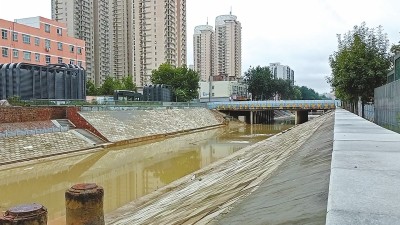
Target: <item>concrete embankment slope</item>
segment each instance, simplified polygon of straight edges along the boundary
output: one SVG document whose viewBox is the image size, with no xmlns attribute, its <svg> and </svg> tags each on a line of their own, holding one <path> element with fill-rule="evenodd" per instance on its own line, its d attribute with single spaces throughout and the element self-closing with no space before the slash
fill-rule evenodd
<svg viewBox="0 0 400 225">
<path fill-rule="evenodd" d="M 164 137 L 165 135 L 200 129 L 217 126 L 223 124 L 224 120 L 222 116 L 212 111 L 202 108 L 193 108 L 189 109 L 172 109 L 168 110 L 164 109 L 150 110 L 122 111 L 113 111 L 79 112 L 83 115 L 78 116 L 78 110 L 73 110 L 79 118 L 84 117 L 78 122 L 87 125 L 81 129 L 71 130 L 64 132 L 60 132 L 52 133 L 0 138 L 0 165 L 11 164 L 17 162 L 28 161 L 52 156 L 56 156 L 90 149 L 95 150 L 102 150 L 98 143 L 104 144 L 102 141 L 94 142 L 96 139 L 100 140 L 95 135 L 99 132 L 91 133 L 85 131 L 86 127 L 97 129 L 107 137 L 108 141 L 113 142 L 122 143 L 126 141 L 138 139 L 152 139 L 157 136 Z M 27 127 L 32 129 L 47 126 L 55 126 L 51 121 L 43 121 L 39 122 L 31 122 L 19 123 L 9 123 L 0 125 L 0 131 L 11 130 L 10 127 L 21 128 Z"/>
<path fill-rule="evenodd" d="M 332 145 L 333 113 L 329 113 L 311 121 L 251 146 L 245 148 L 222 160 L 170 184 L 165 187 L 130 204 L 123 207 L 107 216 L 107 224 L 204 224 L 212 222 L 218 223 L 225 213 L 231 216 L 230 210 L 239 206 L 241 201 L 262 188 L 266 191 L 270 191 L 267 197 L 274 202 L 263 201 L 262 196 L 254 197 L 260 200 L 258 214 L 268 214 L 262 209 L 263 203 L 270 207 L 272 211 L 268 215 L 275 221 L 284 220 L 289 214 L 294 213 L 290 218 L 296 218 L 300 215 L 305 219 L 315 219 L 318 223 L 325 220 L 329 174 L 331 145 Z M 285 199 L 290 202 L 287 206 L 292 208 L 279 207 L 275 205 L 285 204 Z M 315 204 L 314 208 L 307 210 L 308 204 Z M 251 207 L 249 207 L 249 214 L 247 218 L 251 218 Z M 238 224 L 248 223 L 249 220 L 238 222 Z M 317 132 L 323 136 L 313 137 Z M 306 171 L 300 171 L 308 167 L 313 168 Z M 277 185 L 275 188 L 269 185 Z"/>
<path fill-rule="evenodd" d="M 227 224 L 231 225 L 254 224 L 324 224 L 326 217 L 328 194 L 331 160 L 331 156 L 333 144 L 333 124 L 334 118 L 330 115 L 320 127 L 318 127 L 310 138 L 294 152 L 292 156 L 283 163 L 248 197 L 241 202 L 233 206 L 233 209 L 226 214 L 214 219 L 211 224 Z"/>
<path fill-rule="evenodd" d="M 400 224 L 400 197 L 399 193 L 400 187 L 400 134 L 395 133 L 361 118 L 344 110 L 338 109 L 335 116 L 334 140 L 331 171 L 327 219 L 325 223 L 330 225 L 357 224 L 383 224 Z"/>
<path fill-rule="evenodd" d="M 203 108 L 189 108 L 187 109 L 170 109 L 148 110 L 116 111 L 106 111 L 84 112 L 80 112 L 80 115 L 94 127 L 94 128 L 111 142 L 117 142 L 150 136 L 167 134 L 215 126 L 220 125 L 224 122 L 217 119 L 215 114 L 210 110 Z"/>
<path fill-rule="evenodd" d="M 53 156 L 63 154 L 71 153 L 79 150 L 93 148 L 93 145 L 76 135 L 74 131 L 71 130 L 66 132 L 60 132 L 22 136 L 10 137 L 4 138 L 0 138 L 0 165 L 8 164 Z"/>
</svg>

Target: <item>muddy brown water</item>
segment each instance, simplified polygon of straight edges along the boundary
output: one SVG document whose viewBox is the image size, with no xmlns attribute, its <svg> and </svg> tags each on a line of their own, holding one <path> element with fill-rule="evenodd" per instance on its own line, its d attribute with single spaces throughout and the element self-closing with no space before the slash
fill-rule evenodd
<svg viewBox="0 0 400 225">
<path fill-rule="evenodd" d="M 64 192 L 71 186 L 78 183 L 96 183 L 104 188 L 104 213 L 110 212 L 124 205 L 161 187 L 231 154 L 247 146 L 265 139 L 292 126 L 289 122 L 271 125 L 237 125 L 215 129 L 152 142 L 109 149 L 99 152 L 67 157 L 55 160 L 43 160 L 34 164 L 10 169 L 0 169 L 0 210 L 4 211 L 13 206 L 24 203 L 39 203 L 48 208 L 48 220 L 50 225 L 65 224 L 65 211 Z"/>
</svg>

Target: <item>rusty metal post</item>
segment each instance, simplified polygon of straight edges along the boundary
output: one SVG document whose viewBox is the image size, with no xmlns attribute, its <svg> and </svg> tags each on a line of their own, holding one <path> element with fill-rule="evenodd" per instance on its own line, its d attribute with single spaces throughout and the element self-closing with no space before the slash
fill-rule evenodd
<svg viewBox="0 0 400 225">
<path fill-rule="evenodd" d="M 5 213 L 1 218 L 0 216 L 0 225 L 47 225 L 47 209 L 43 206 L 39 204 L 33 203 L 34 204 L 29 204 L 19 205 L 9 209 Z"/>
<path fill-rule="evenodd" d="M 93 183 L 85 183 L 83 184 L 77 184 L 68 189 L 65 193 L 66 209 L 66 225 L 105 225 L 104 219 L 103 202 L 104 192 L 103 188 Z"/>
</svg>

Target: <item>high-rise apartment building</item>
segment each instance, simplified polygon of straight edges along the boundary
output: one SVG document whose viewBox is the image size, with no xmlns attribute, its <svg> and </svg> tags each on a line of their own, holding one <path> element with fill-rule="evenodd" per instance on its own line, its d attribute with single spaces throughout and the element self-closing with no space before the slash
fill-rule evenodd
<svg viewBox="0 0 400 225">
<path fill-rule="evenodd" d="M 214 53 L 215 51 L 215 39 L 214 30 L 212 26 L 208 25 L 195 26 L 193 40 L 194 62 L 194 70 L 198 72 L 200 76 L 201 81 L 209 81 L 210 76 L 216 76 L 215 67 L 216 64 L 215 61 L 216 58 Z"/>
<path fill-rule="evenodd" d="M 112 72 L 115 76 L 120 78 L 131 74 L 138 88 L 150 83 L 152 70 L 156 69 L 163 63 L 167 62 L 175 66 L 180 66 L 186 63 L 186 0 L 140 0 L 136 1 L 132 0 L 109 0 L 111 11 L 111 30 L 113 43 L 111 47 L 113 53 L 111 58 Z"/>
<path fill-rule="evenodd" d="M 112 39 L 111 52 L 111 72 L 116 78 L 121 79 L 126 76 L 130 75 L 134 75 L 133 65 L 134 67 L 134 48 L 133 44 L 134 36 L 134 20 L 133 15 L 134 3 L 133 5 L 134 0 L 110 0 L 110 36 L 111 41 Z"/>
<path fill-rule="evenodd" d="M 99 87 L 105 79 L 105 77 L 110 75 L 110 40 L 109 35 L 110 31 L 109 27 L 110 23 L 109 10 L 109 0 L 51 0 L 52 12 L 52 19 L 66 23 L 68 30 L 70 36 L 81 39 L 85 41 L 86 55 L 86 63 L 87 77 L 94 82 Z"/>
<path fill-rule="evenodd" d="M 180 66 L 186 63 L 186 0 L 139 0 L 133 2 L 134 6 L 134 25 L 133 50 L 134 54 L 133 59 L 134 63 L 133 70 L 134 81 L 139 87 L 151 83 L 151 78 L 152 70 L 157 69 L 161 64 L 166 63 L 176 66 Z"/>
<path fill-rule="evenodd" d="M 280 65 L 282 64 L 278 62 L 276 63 L 270 63 L 270 64 L 269 68 L 274 78 L 275 79 L 279 79 L 290 80 L 291 84 L 295 85 L 294 84 L 294 72 L 290 67 L 285 65 Z"/>
<path fill-rule="evenodd" d="M 229 14 L 231 15 L 222 15 L 217 17 L 215 21 L 215 25 L 216 53 L 216 71 L 218 76 L 223 76 L 230 80 L 235 80 L 241 77 L 241 63 L 242 65 L 241 56 L 241 23 L 238 21 L 236 16 Z"/>
</svg>

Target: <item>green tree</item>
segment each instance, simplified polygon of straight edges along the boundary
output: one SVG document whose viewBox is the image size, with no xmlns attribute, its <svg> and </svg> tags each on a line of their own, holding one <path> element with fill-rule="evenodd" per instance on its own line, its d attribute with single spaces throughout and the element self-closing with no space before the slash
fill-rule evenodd
<svg viewBox="0 0 400 225">
<path fill-rule="evenodd" d="M 381 26 L 372 29 L 367 27 L 365 23 L 362 23 L 361 26 L 355 26 L 353 30 L 343 35 L 338 35 L 338 50 L 333 53 L 329 59 L 332 73 L 328 80 L 334 90 L 337 97 L 345 101 L 356 103 L 360 97 L 363 105 L 373 97 L 374 88 L 381 86 L 385 82 L 387 74 L 391 64 L 390 60 L 390 56 L 388 52 L 389 42 Z M 364 113 L 362 108 L 363 115 Z"/>
<path fill-rule="evenodd" d="M 86 85 L 86 91 L 88 96 L 95 96 L 99 94 L 99 92 L 98 87 L 97 89 L 95 85 L 91 80 L 87 80 Z"/>
<path fill-rule="evenodd" d="M 273 89 L 275 94 L 279 95 L 281 99 L 287 100 L 294 99 L 295 91 L 293 85 L 292 85 L 290 80 L 286 80 L 279 78 L 280 79 L 275 79 L 272 81 L 273 85 Z"/>
<path fill-rule="evenodd" d="M 123 90 L 137 91 L 137 88 L 135 83 L 133 83 L 133 78 L 130 74 L 129 76 L 122 78 L 122 80 L 121 85 Z"/>
<path fill-rule="evenodd" d="M 319 94 L 312 89 L 305 86 L 301 86 L 300 88 L 299 86 L 300 93 L 301 91 L 301 99 L 304 100 L 320 100 L 321 98 Z"/>
<path fill-rule="evenodd" d="M 400 53 L 400 41 L 396 44 L 392 44 L 391 49 L 390 47 L 390 51 L 393 55 L 394 54 Z"/>
<path fill-rule="evenodd" d="M 123 87 L 122 83 L 118 79 L 108 76 L 105 80 L 103 84 L 100 88 L 100 94 L 103 95 L 112 95 L 114 94 L 114 90 L 119 90 L 123 89 Z"/>
<path fill-rule="evenodd" d="M 189 101 L 194 99 L 198 97 L 198 92 L 200 77 L 198 73 L 193 70 L 189 69 L 185 65 L 176 68 L 171 65 L 166 63 L 160 65 L 158 69 L 152 71 L 151 83 L 156 84 L 165 84 L 171 86 L 174 97 L 176 101 L 183 102 Z"/>
<path fill-rule="evenodd" d="M 248 89 L 251 94 L 252 92 L 252 96 L 253 100 L 263 100 L 271 98 L 274 95 L 275 91 L 273 87 L 273 78 L 271 72 L 269 68 L 265 66 L 264 67 L 258 66 L 256 67 L 251 67 L 245 72 L 244 77 L 245 82 L 248 84 Z"/>
<path fill-rule="evenodd" d="M 294 90 L 293 99 L 296 100 L 301 100 L 302 98 L 302 93 L 300 89 L 300 87 L 296 86 L 294 86 Z"/>
</svg>

